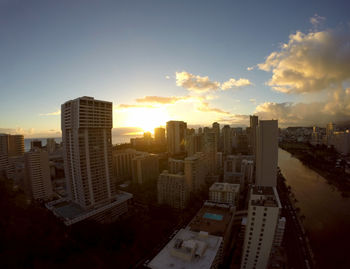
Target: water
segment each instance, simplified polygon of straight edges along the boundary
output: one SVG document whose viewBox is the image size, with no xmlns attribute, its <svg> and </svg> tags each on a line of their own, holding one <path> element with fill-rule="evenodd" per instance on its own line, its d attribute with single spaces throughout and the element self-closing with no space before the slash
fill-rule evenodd
<svg viewBox="0 0 350 269">
<path fill-rule="evenodd" d="M 130 142 L 130 138 L 139 137 L 143 136 L 141 135 L 113 135 L 112 138 L 112 143 L 115 144 L 129 143 Z M 26 152 L 30 150 L 30 145 L 31 141 L 35 140 L 39 140 L 42 142 L 42 146 L 45 146 L 46 144 L 46 138 L 28 138 L 24 139 L 24 147 Z M 62 142 L 62 138 L 60 137 L 56 138 L 54 138 L 56 142 L 58 144 Z"/>
<path fill-rule="evenodd" d="M 350 268 L 349 241 L 350 243 L 350 198 L 346 198 L 342 197 L 340 192 L 333 186 L 327 183 L 327 180 L 314 171 L 304 165 L 297 159 L 293 157 L 286 151 L 279 149 L 279 154 L 278 163 L 284 176 L 285 176 L 287 185 L 290 185 L 295 196 L 298 201 L 296 205 L 301 209 L 301 214 L 305 215 L 304 227 L 306 228 L 317 263 L 318 267 L 323 268 Z"/>
<path fill-rule="evenodd" d="M 203 216 L 203 218 L 205 218 L 215 220 L 221 221 L 223 218 L 223 216 L 218 214 L 209 213 L 205 213 Z"/>
</svg>

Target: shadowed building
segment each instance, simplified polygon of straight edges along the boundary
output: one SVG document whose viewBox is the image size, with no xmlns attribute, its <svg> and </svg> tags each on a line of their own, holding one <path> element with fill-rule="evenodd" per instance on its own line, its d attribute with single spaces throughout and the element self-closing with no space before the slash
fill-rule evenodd
<svg viewBox="0 0 350 269">
<path fill-rule="evenodd" d="M 185 153 L 185 141 L 186 135 L 187 123 L 186 123 L 182 121 L 168 121 L 166 125 L 167 139 L 167 146 L 169 154 L 172 155 L 180 154 Z"/>
</svg>

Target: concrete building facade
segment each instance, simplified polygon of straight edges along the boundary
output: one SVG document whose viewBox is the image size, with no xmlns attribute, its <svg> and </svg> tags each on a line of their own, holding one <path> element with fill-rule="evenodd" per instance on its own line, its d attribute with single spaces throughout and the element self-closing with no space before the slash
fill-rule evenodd
<svg viewBox="0 0 350 269">
<path fill-rule="evenodd" d="M 228 205 L 237 206 L 238 204 L 239 197 L 240 191 L 240 185 L 238 184 L 233 184 L 221 182 L 216 182 L 210 187 L 209 192 L 209 201 L 212 202 L 230 204 Z"/>
<path fill-rule="evenodd" d="M 112 120 L 112 102 L 96 100 L 91 97 L 82 97 L 68 101 L 61 106 L 61 123 L 62 131 L 65 172 L 67 183 L 67 191 L 70 199 L 84 208 L 90 208 L 106 202 L 112 198 L 116 193 L 116 187 L 112 179 L 112 142 L 111 138 Z"/>
<path fill-rule="evenodd" d="M 261 186 L 270 186 L 275 187 L 277 180 L 277 172 L 278 150 L 278 120 L 260 120 L 257 129 L 257 140 L 256 163 L 256 185 Z"/>
<path fill-rule="evenodd" d="M 159 176 L 157 184 L 157 188 L 158 202 L 160 204 L 166 204 L 173 208 L 180 209 L 184 209 L 188 203 L 189 197 L 189 191 L 185 181 L 185 177 L 182 173 L 176 174 L 171 174 L 165 169 Z"/>
<path fill-rule="evenodd" d="M 186 123 L 182 121 L 168 121 L 166 125 L 167 139 L 167 145 L 168 151 L 170 155 L 182 154 L 185 153 L 185 141 L 186 135 L 187 123 Z"/>
<path fill-rule="evenodd" d="M 161 145 L 165 144 L 166 140 L 165 135 L 165 128 L 159 127 L 154 129 L 154 142 L 157 144 Z"/>
<path fill-rule="evenodd" d="M 152 180 L 156 180 L 158 178 L 159 172 L 159 161 L 157 155 L 153 154 L 145 154 L 143 155 L 134 157 L 132 160 L 132 175 L 133 183 L 138 184 L 140 185 Z"/>
<path fill-rule="evenodd" d="M 241 269 L 266 269 L 268 264 L 271 251 L 275 237 L 275 233 L 279 218 L 281 207 L 281 205 L 277 191 L 275 187 L 270 187 L 254 186 L 251 190 L 248 208 L 247 224 L 246 225 L 241 265 Z"/>
<path fill-rule="evenodd" d="M 24 188 L 27 194 L 31 196 L 33 200 L 34 199 L 48 200 L 53 197 L 53 192 L 50 173 L 50 170 L 48 152 L 36 149 L 35 149 L 31 151 L 24 154 L 25 172 L 25 186 Z"/>
<path fill-rule="evenodd" d="M 202 187 L 205 183 L 205 179 L 208 174 L 209 170 L 208 166 L 208 162 L 207 158 L 205 154 L 200 152 L 197 152 L 196 154 L 190 157 L 185 158 L 184 163 L 184 171 L 185 175 L 186 183 L 188 187 L 191 192 L 198 192 Z"/>
</svg>

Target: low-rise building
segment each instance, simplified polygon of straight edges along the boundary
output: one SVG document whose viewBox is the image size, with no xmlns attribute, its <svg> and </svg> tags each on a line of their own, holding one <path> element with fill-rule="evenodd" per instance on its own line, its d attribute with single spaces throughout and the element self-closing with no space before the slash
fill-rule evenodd
<svg viewBox="0 0 350 269">
<path fill-rule="evenodd" d="M 233 184 L 220 182 L 216 182 L 210 187 L 209 192 L 209 200 L 212 202 L 222 203 L 226 203 L 231 205 L 235 205 L 237 206 L 239 198 L 240 184 Z"/>
<path fill-rule="evenodd" d="M 231 240 L 231 235 L 233 224 L 235 212 L 235 207 L 227 204 L 223 203 L 212 202 L 206 201 L 203 206 L 192 220 L 187 227 L 192 231 L 198 232 L 202 231 L 206 232 L 210 235 L 213 235 L 222 237 L 222 251 L 225 255 L 229 249 L 230 244 Z"/>
<path fill-rule="evenodd" d="M 114 221 L 118 218 L 124 214 L 128 212 L 128 204 L 132 202 L 133 195 L 129 193 L 121 191 L 118 192 L 112 199 L 105 203 L 100 205 L 99 207 L 87 209 L 82 207 L 78 204 L 66 198 L 62 198 L 45 204 L 46 208 L 53 212 L 55 216 L 62 220 L 66 226 L 69 226 L 84 220 L 93 220 L 102 223 L 109 223 Z"/>
<path fill-rule="evenodd" d="M 197 232 L 186 229 L 181 229 L 169 242 L 147 265 L 149 268 L 156 269 L 203 269 L 218 268 L 219 265 L 222 258 L 222 237 L 211 235 L 205 232 Z"/>
</svg>

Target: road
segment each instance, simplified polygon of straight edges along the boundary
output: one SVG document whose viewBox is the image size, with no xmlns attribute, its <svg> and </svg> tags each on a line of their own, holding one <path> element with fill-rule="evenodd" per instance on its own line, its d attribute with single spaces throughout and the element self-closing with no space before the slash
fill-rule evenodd
<svg viewBox="0 0 350 269">
<path fill-rule="evenodd" d="M 307 269 L 314 268 L 313 263 L 312 252 L 307 241 L 304 230 L 299 220 L 298 216 L 294 207 L 290 200 L 286 186 L 283 181 L 279 175 L 277 187 L 278 192 L 283 209 L 282 210 L 282 215 L 286 217 L 286 227 L 284 237 L 284 242 L 287 254 L 288 259 L 288 263 L 290 268 L 299 269 Z"/>
</svg>

